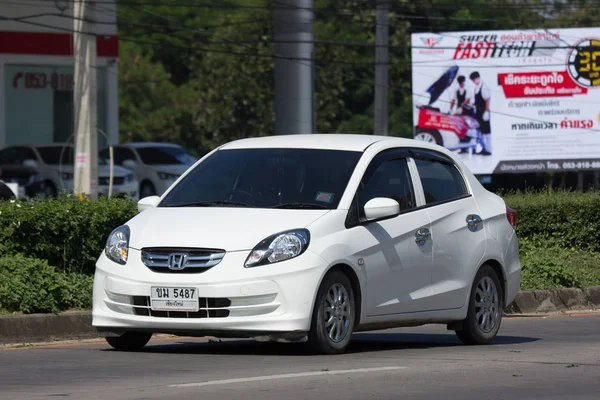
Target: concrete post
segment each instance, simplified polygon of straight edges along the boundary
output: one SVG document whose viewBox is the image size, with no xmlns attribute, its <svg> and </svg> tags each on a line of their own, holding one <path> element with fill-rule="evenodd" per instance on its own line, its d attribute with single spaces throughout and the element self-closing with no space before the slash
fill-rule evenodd
<svg viewBox="0 0 600 400">
<path fill-rule="evenodd" d="M 273 5 L 273 12 L 275 48 L 275 135 L 315 133 L 314 113 L 314 80 L 313 57 L 314 50 L 313 37 L 313 0 L 280 0 Z"/>
</svg>

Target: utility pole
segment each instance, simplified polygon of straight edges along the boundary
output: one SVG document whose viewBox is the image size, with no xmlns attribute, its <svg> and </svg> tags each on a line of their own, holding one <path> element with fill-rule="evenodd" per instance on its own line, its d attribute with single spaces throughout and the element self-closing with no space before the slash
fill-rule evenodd
<svg viewBox="0 0 600 400">
<path fill-rule="evenodd" d="M 275 135 L 315 133 L 314 113 L 314 79 L 313 56 L 314 52 L 313 23 L 314 16 L 313 9 L 313 0 L 280 0 L 273 4 L 273 12 L 275 51 Z"/>
<path fill-rule="evenodd" d="M 389 0 L 377 0 L 376 19 L 376 47 L 375 51 L 376 55 L 375 60 L 375 88 L 374 111 L 374 135 L 388 135 L 388 46 L 389 40 L 388 5 Z"/>
<path fill-rule="evenodd" d="M 93 1 L 85 0 L 74 0 L 74 31 L 73 35 L 74 53 L 74 126 L 75 147 L 74 162 L 74 193 L 80 195 L 85 195 L 92 199 L 97 199 L 97 122 L 96 41 L 94 26 L 95 13 Z"/>
</svg>

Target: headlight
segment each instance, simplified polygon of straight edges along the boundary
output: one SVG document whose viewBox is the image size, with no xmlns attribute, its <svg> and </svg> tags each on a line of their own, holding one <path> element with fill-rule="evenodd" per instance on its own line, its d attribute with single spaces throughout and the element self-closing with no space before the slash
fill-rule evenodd
<svg viewBox="0 0 600 400">
<path fill-rule="evenodd" d="M 134 178 L 134 175 L 133 174 L 129 174 L 124 177 L 124 181 L 125 183 L 129 183 L 133 182 Z"/>
<path fill-rule="evenodd" d="M 61 179 L 64 180 L 69 181 L 73 179 L 73 173 L 70 173 L 65 172 L 61 173 Z"/>
<path fill-rule="evenodd" d="M 158 172 L 158 177 L 162 180 L 175 180 L 179 178 L 179 175 L 162 172 Z"/>
<path fill-rule="evenodd" d="M 301 255 L 308 247 L 310 240 L 310 234 L 308 230 L 304 229 L 297 229 L 276 234 L 269 237 L 260 242 L 252 251 L 245 262 L 245 267 L 254 267 L 262 265 L 270 264 L 290 259 Z"/>
<path fill-rule="evenodd" d="M 105 253 L 108 258 L 113 261 L 122 265 L 126 264 L 128 256 L 128 250 L 130 234 L 130 230 L 127 224 L 119 227 L 112 231 L 107 240 L 105 248 Z"/>
</svg>

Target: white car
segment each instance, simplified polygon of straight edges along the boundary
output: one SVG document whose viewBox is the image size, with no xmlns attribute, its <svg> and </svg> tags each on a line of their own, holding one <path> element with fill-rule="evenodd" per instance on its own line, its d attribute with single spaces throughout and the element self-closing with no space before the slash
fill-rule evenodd
<svg viewBox="0 0 600 400">
<path fill-rule="evenodd" d="M 0 165 L 26 165 L 36 169 L 39 174 L 39 178 L 44 180 L 44 195 L 49 196 L 56 196 L 60 191 L 73 192 L 74 188 L 74 147 L 69 144 L 53 144 L 49 145 L 19 145 L 7 147 L 0 151 Z M 113 182 L 112 195 L 117 196 L 126 196 L 138 200 L 138 183 L 133 173 L 127 169 L 116 166 L 113 169 Z M 98 171 L 98 194 L 107 195 L 109 190 L 110 168 L 108 164 L 99 159 Z"/>
<path fill-rule="evenodd" d="M 307 341 L 316 351 L 329 354 L 344 352 L 353 332 L 432 323 L 447 324 L 465 344 L 488 344 L 498 333 L 504 308 L 513 301 L 520 287 L 521 271 L 514 210 L 507 207 L 503 199 L 486 190 L 453 153 L 441 147 L 418 140 L 362 135 L 315 134 L 252 138 L 228 143 L 207 154 L 182 176 L 162 197 L 143 198 L 138 204 L 139 214 L 112 232 L 96 265 L 93 294 L 93 324 L 112 347 L 121 350 L 140 350 L 155 333 L 225 337 L 245 337 L 260 340 Z"/>
<path fill-rule="evenodd" d="M 181 146 L 169 143 L 140 142 L 118 145 L 113 147 L 114 164 L 133 170 L 140 185 L 139 188 L 140 198 L 162 194 L 188 169 L 195 163 L 198 159 Z M 108 161 L 110 156 L 109 149 L 105 148 L 100 153 L 100 157 Z"/>
</svg>

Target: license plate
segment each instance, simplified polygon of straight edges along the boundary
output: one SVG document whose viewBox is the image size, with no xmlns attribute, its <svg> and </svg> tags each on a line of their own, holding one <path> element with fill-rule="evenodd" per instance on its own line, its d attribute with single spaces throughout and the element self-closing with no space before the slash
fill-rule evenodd
<svg viewBox="0 0 600 400">
<path fill-rule="evenodd" d="M 199 301 L 196 288 L 190 287 L 151 287 L 151 309 L 155 311 L 172 311 L 195 312 L 199 310 Z"/>
</svg>

